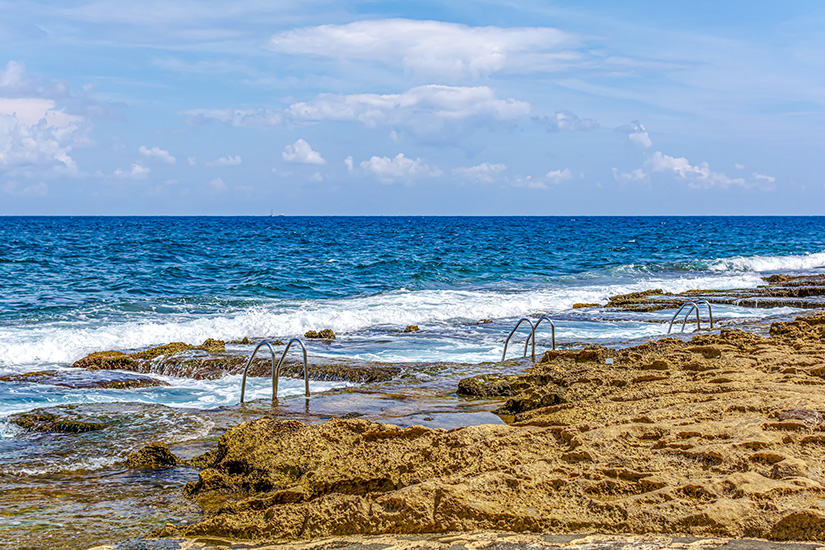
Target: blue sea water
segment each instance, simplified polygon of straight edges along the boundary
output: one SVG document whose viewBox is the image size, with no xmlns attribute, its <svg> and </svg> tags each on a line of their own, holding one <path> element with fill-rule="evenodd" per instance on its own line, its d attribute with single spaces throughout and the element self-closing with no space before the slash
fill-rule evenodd
<svg viewBox="0 0 825 550">
<path fill-rule="evenodd" d="M 332 343 L 308 342 L 310 354 L 384 361 L 498 361 L 507 332 L 520 317 L 542 314 L 555 318 L 558 344 L 589 342 L 611 343 L 665 334 L 670 313 L 618 314 L 571 308 L 576 303 L 605 303 L 610 295 L 656 288 L 676 292 L 692 289 L 755 287 L 770 273 L 825 273 L 825 217 L 541 217 L 537 218 L 337 217 L 8 217 L 0 219 L 0 375 L 65 367 L 89 353 L 104 350 L 134 350 L 175 341 L 198 344 L 211 337 L 225 340 L 296 337 L 308 330 L 332 328 L 339 337 Z M 175 380 L 165 389 L 95 392 L 0 385 L 0 416 L 47 403 L 132 400 L 203 408 L 235 403 L 239 381 L 229 377 L 222 381 Z M 721 305 L 713 311 L 722 320 L 758 318 L 775 312 Z M 253 382 L 253 395 L 266 396 L 266 381 Z M 300 382 L 283 385 L 286 392 L 300 392 Z M 409 324 L 419 325 L 421 332 L 402 333 Z M 314 383 L 313 390 L 332 386 Z"/>
</svg>

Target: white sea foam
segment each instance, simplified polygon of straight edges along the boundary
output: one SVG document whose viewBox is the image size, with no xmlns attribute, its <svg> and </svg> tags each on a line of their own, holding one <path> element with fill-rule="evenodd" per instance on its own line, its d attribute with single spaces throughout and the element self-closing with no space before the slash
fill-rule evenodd
<svg viewBox="0 0 825 550">
<path fill-rule="evenodd" d="M 751 272 L 738 273 L 715 273 L 678 277 L 651 277 L 621 284 L 582 284 L 577 286 L 559 285 L 520 291 L 456 290 L 401 290 L 365 297 L 297 302 L 273 302 L 223 314 L 200 317 L 158 314 L 151 322 L 143 315 L 133 321 L 105 324 L 81 319 L 75 324 L 49 324 L 0 327 L 0 367 L 13 370 L 39 368 L 45 365 L 67 365 L 91 352 L 112 349 L 138 349 L 174 341 L 198 344 L 209 338 L 232 340 L 246 336 L 287 337 L 301 335 L 308 330 L 331 328 L 338 334 L 353 334 L 374 329 L 403 327 L 410 324 L 444 326 L 482 319 L 508 319 L 539 313 L 555 313 L 567 311 L 577 302 L 605 303 L 609 296 L 660 287 L 666 292 L 680 292 L 691 289 L 712 288 L 720 289 L 753 287 L 763 282 L 758 274 Z"/>
<path fill-rule="evenodd" d="M 777 256 L 740 256 L 713 260 L 707 262 L 708 269 L 713 271 L 770 272 L 807 271 L 820 268 L 825 268 L 825 251 L 821 252 L 801 255 Z"/>
</svg>

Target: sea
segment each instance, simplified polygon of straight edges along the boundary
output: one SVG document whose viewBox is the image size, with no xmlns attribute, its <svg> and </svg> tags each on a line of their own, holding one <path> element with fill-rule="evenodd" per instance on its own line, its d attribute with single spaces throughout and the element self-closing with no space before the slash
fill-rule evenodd
<svg viewBox="0 0 825 550">
<path fill-rule="evenodd" d="M 444 362 L 475 363 L 500 361 L 506 336 L 519 319 L 546 316 L 553 320 L 558 348 L 594 343 L 618 346 L 666 334 L 672 311 L 642 313 L 612 312 L 597 308 L 574 308 L 574 304 L 604 304 L 611 295 L 660 288 L 665 292 L 756 287 L 772 273 L 804 274 L 825 272 L 825 217 L 295 217 L 0 217 L 0 376 L 47 370 L 71 370 L 72 363 L 92 352 L 108 350 L 133 351 L 176 341 L 197 345 L 207 339 L 267 341 L 300 337 L 310 330 L 332 329 L 338 337 L 333 341 L 304 340 L 311 357 L 383 362 Z M 216 381 L 161 377 L 169 386 L 126 390 L 81 390 L 50 385 L 0 382 L 0 438 L 14 438 L 19 434 L 2 421 L 11 414 L 58 404 L 97 403 L 155 403 L 172 407 L 205 409 L 238 404 L 239 377 L 227 376 Z M 793 313 L 793 308 L 761 309 L 718 305 L 713 313 L 723 324 Z M 302 381 L 286 379 L 280 383 L 285 396 L 302 393 Z M 268 380 L 251 379 L 252 398 L 267 396 Z M 340 387 L 344 382 L 311 382 L 312 393 Z M 540 346 L 549 346 L 549 325 L 543 324 L 537 339 Z M 519 342 L 508 353 L 516 357 L 524 353 Z M 417 332 L 403 332 L 408 325 L 418 325 Z M 247 353 L 251 347 L 229 347 Z"/>
</svg>

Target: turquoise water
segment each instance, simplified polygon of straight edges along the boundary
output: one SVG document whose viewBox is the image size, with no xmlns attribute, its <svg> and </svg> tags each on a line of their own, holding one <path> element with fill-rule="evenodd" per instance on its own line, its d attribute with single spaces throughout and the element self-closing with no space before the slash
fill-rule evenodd
<svg viewBox="0 0 825 550">
<path fill-rule="evenodd" d="M 519 317 L 544 314 L 555 318 L 559 345 L 587 342 L 612 343 L 665 334 L 670 313 L 633 314 L 571 309 L 578 302 L 605 303 L 609 295 L 655 288 L 676 292 L 690 289 L 755 287 L 766 274 L 825 272 L 825 218 L 601 218 L 293 218 L 62 218 L 0 217 L 0 374 L 67 367 L 92 351 L 140 349 L 177 340 L 199 345 L 204 339 L 287 338 L 330 327 L 339 337 L 332 343 L 308 342 L 310 355 L 388 361 L 498 361 L 506 334 Z M 229 377 L 216 381 L 171 380 L 170 388 L 138 390 L 74 391 L 59 388 L 0 384 L 0 415 L 49 403 L 100 401 L 137 401 L 207 409 L 237 402 L 238 381 Z M 722 305 L 713 312 L 722 320 L 758 318 L 771 312 Z M 300 382 L 284 381 L 285 394 L 301 392 Z M 411 323 L 423 330 L 408 335 L 401 331 Z M 265 381 L 252 390 L 266 396 Z M 549 334 L 541 334 L 539 345 L 547 345 Z M 313 391 L 332 386 L 315 384 Z"/>
</svg>

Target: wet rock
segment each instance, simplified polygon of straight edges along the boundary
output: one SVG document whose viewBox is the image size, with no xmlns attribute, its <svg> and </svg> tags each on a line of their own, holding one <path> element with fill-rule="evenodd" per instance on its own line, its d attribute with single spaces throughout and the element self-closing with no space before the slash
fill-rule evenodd
<svg viewBox="0 0 825 550">
<path fill-rule="evenodd" d="M 130 354 L 133 359 L 139 359 L 150 360 L 162 356 L 166 356 L 178 354 L 182 352 L 192 350 L 196 347 L 182 342 L 173 342 L 168 344 L 147 349 L 143 351 Z"/>
<path fill-rule="evenodd" d="M 461 379 L 459 382 L 457 392 L 459 395 L 479 397 L 505 397 L 512 396 L 535 385 L 541 385 L 548 382 L 546 378 L 536 379 L 536 377 L 527 377 L 519 375 L 487 374 Z"/>
<path fill-rule="evenodd" d="M 408 325 L 404 330 L 405 333 L 414 332 L 416 332 L 420 330 L 418 326 L 416 325 Z"/>
<path fill-rule="evenodd" d="M 217 353 L 225 351 L 225 341 L 209 338 L 202 343 L 199 349 L 212 353 Z"/>
<path fill-rule="evenodd" d="M 73 371 L 68 370 L 40 371 L 12 375 L 0 376 L 0 382 L 40 384 L 82 389 L 96 388 L 103 389 L 125 389 L 151 387 L 166 386 L 167 383 L 150 377 L 124 373 L 96 370 L 92 371 L 82 370 Z"/>
<path fill-rule="evenodd" d="M 29 412 L 14 414 L 9 417 L 10 422 L 30 432 L 82 433 L 101 430 L 108 426 L 104 423 L 84 420 L 43 410 L 36 410 Z"/>
<path fill-rule="evenodd" d="M 475 324 L 487 324 L 492 323 L 492 320 L 485 318 L 480 320 Z"/>
<path fill-rule="evenodd" d="M 524 412 L 567 402 L 565 398 L 564 391 L 555 386 L 535 386 L 507 400 L 505 404 L 496 411 L 499 414 L 510 415 L 514 416 Z"/>
<path fill-rule="evenodd" d="M 765 280 L 770 284 L 751 289 L 713 290 L 692 290 L 677 294 L 662 293 L 660 288 L 643 292 L 621 295 L 610 298 L 607 307 L 630 311 L 654 311 L 671 308 L 675 309 L 690 300 L 707 300 L 712 303 L 741 305 L 747 307 L 769 308 L 776 307 L 820 308 L 825 307 L 825 275 L 803 276 L 772 275 Z M 704 317 L 706 313 L 703 306 L 700 314 Z"/>
<path fill-rule="evenodd" d="M 115 351 L 105 351 L 93 353 L 75 362 L 71 367 L 89 369 L 103 369 L 108 370 L 119 369 L 128 370 L 135 365 L 134 359 L 124 353 Z"/>
<path fill-rule="evenodd" d="M 576 303 L 571 307 L 574 309 L 580 309 L 594 307 L 599 307 L 602 305 L 598 303 Z"/>
<path fill-rule="evenodd" d="M 173 467 L 177 465 L 179 461 L 171 452 L 166 444 L 161 442 L 155 442 L 147 445 L 139 451 L 129 454 L 126 463 L 127 468 L 162 469 Z"/>
<path fill-rule="evenodd" d="M 308 331 L 303 336 L 308 339 L 325 339 L 332 340 L 336 338 L 335 333 L 330 329 L 324 329 L 317 332 L 312 330 Z"/>
</svg>

